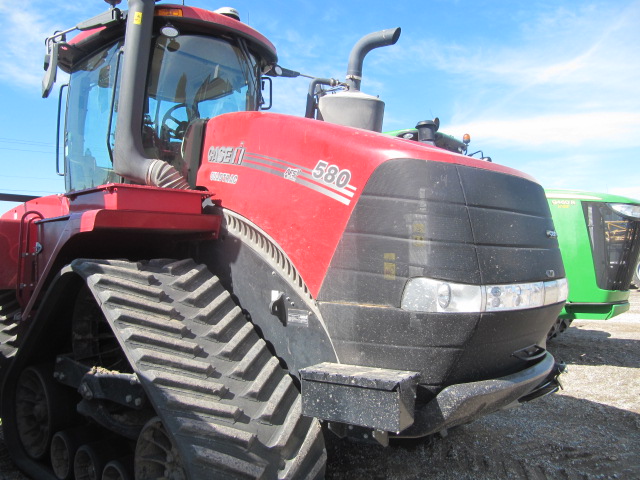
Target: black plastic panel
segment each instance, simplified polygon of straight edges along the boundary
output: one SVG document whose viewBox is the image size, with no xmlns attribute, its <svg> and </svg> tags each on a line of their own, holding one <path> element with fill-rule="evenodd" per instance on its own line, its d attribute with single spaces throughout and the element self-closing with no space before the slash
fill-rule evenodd
<svg viewBox="0 0 640 480">
<path fill-rule="evenodd" d="M 525 367 L 527 362 L 514 357 L 513 353 L 531 345 L 545 346 L 546 336 L 562 307 L 562 303 L 536 309 L 478 314 L 426 313 L 413 313 L 394 308 L 379 308 L 344 304 L 322 303 L 320 307 L 339 359 L 343 363 L 393 369 L 417 371 L 421 373 L 421 384 L 438 387 L 465 382 L 483 380 L 510 374 Z"/>
<path fill-rule="evenodd" d="M 491 284 L 532 282 L 564 277 L 564 270 L 549 209 L 543 189 L 537 184 L 523 178 L 478 168 L 412 159 L 395 159 L 382 164 L 374 173 L 364 189 L 333 258 L 319 297 L 323 301 L 351 302 L 399 307 L 404 286 L 408 278 L 424 276 L 436 279 L 468 284 Z"/>
<path fill-rule="evenodd" d="M 523 361 L 515 357 L 513 353 L 529 346 L 536 345 L 546 348 L 546 336 L 557 318 L 564 304 L 556 304 L 540 308 L 506 312 L 483 313 L 476 329 L 465 347 L 464 351 L 452 369 L 447 380 L 447 384 L 461 383 L 491 378 L 495 375 L 496 365 L 500 365 L 502 375 L 510 374 L 523 369 Z"/>
<path fill-rule="evenodd" d="M 512 211 L 536 216 L 543 215 L 550 217 L 549 207 L 542 187 L 538 184 L 524 178 L 473 167 L 457 166 L 459 172 L 467 203 L 470 205 L 505 211 Z"/>
<path fill-rule="evenodd" d="M 396 308 L 380 308 L 351 304 L 320 303 L 320 308 L 339 360 L 343 363 L 392 369 L 418 371 L 421 375 L 421 383 L 439 385 L 444 382 L 452 366 L 460 356 L 462 350 L 475 330 L 479 319 L 479 314 L 438 314 L 412 313 Z"/>
<path fill-rule="evenodd" d="M 478 247 L 478 258 L 483 284 L 531 282 L 565 277 L 558 242 L 551 232 L 554 228 L 546 197 L 541 186 L 526 179 L 485 170 L 459 166 L 458 169 L 468 205 L 475 243 Z"/>
</svg>

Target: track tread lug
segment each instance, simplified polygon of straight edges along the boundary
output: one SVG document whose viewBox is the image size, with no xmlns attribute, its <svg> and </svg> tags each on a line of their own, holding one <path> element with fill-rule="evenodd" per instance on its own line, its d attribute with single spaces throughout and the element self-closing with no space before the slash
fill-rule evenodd
<svg viewBox="0 0 640 480">
<path fill-rule="evenodd" d="M 253 335 L 256 335 L 253 325 L 247 322 L 236 333 L 229 341 L 225 343 L 220 353 L 223 358 L 234 359 L 240 355 Z"/>
<path fill-rule="evenodd" d="M 197 462 L 205 466 L 234 476 L 230 478 L 252 478 L 261 479 L 265 478 L 266 465 L 256 463 L 253 459 L 249 461 L 245 460 L 221 452 L 195 445 L 193 447 Z"/>
<path fill-rule="evenodd" d="M 275 357 L 271 357 L 268 361 L 265 367 L 259 374 L 245 393 L 245 397 L 256 399 L 262 395 L 263 391 L 267 389 L 270 384 L 269 381 L 277 372 L 280 366 L 278 361 Z"/>
<path fill-rule="evenodd" d="M 179 262 L 178 268 L 168 268 L 174 270 L 187 269 L 184 273 L 179 274 L 171 283 L 171 287 L 184 291 L 191 291 L 197 287 L 197 285 L 201 284 L 204 279 L 209 278 L 207 275 L 207 268 L 203 265 L 198 265 L 192 262 L 194 261 L 184 262 L 185 263 Z"/>
<path fill-rule="evenodd" d="M 170 275 L 179 276 L 192 269 L 200 267 L 193 259 L 189 258 L 186 259 L 177 260 L 169 259 L 157 259 L 149 261 L 149 265 L 161 267 L 162 271 Z"/>
<path fill-rule="evenodd" d="M 118 278 L 133 280 L 140 284 L 145 284 L 150 285 L 154 284 L 156 280 L 152 272 L 148 272 L 140 271 L 137 264 L 123 260 L 98 260 L 76 259 L 71 264 L 74 269 L 86 277 L 93 274 L 106 275 Z"/>
<path fill-rule="evenodd" d="M 283 426 L 277 437 L 273 438 L 270 446 L 276 446 L 284 448 L 288 439 L 299 426 L 301 422 L 306 421 L 306 418 L 302 416 L 302 401 L 298 398 L 291 406 L 291 407 L 287 413 Z"/>
<path fill-rule="evenodd" d="M 244 411 L 240 408 L 236 406 L 210 400 L 205 404 L 201 396 L 191 396 L 183 394 L 179 396 L 171 395 L 166 400 L 166 406 L 176 411 L 173 414 L 180 412 L 185 413 L 191 413 L 196 412 L 226 419 L 236 421 L 244 415 Z"/>
<path fill-rule="evenodd" d="M 242 312 L 239 307 L 235 306 L 232 310 L 227 313 L 219 322 L 212 326 L 206 334 L 207 338 L 221 342 L 226 335 L 234 328 L 238 318 L 243 317 Z"/>
<path fill-rule="evenodd" d="M 168 368 L 177 371 L 196 373 L 208 377 L 215 378 L 218 373 L 214 367 L 209 363 L 191 358 L 184 358 L 174 353 L 172 354 L 163 353 L 156 350 L 147 349 L 140 347 L 137 353 L 136 358 L 138 362 L 144 363 L 158 367 Z"/>
<path fill-rule="evenodd" d="M 169 304 L 155 301 L 147 300 L 143 298 L 130 295 L 124 295 L 109 291 L 102 295 L 102 299 L 103 303 L 112 308 L 117 309 L 122 309 L 137 310 L 161 315 L 165 315 L 171 319 L 181 319 L 181 316 L 173 306 Z"/>
<path fill-rule="evenodd" d="M 254 344 L 244 356 L 237 364 L 233 370 L 232 375 L 238 378 L 244 379 L 248 376 L 249 372 L 259 364 L 261 359 L 265 357 L 269 354 L 266 343 L 262 338 L 258 338 L 258 341 L 254 343 Z"/>
<path fill-rule="evenodd" d="M 158 287 L 144 283 L 144 284 L 124 278 L 113 277 L 102 275 L 96 279 L 96 284 L 102 288 L 114 290 L 116 292 L 122 292 L 128 295 L 137 295 L 157 302 L 162 300 L 166 297 L 164 291 Z"/>
<path fill-rule="evenodd" d="M 322 431 L 319 423 L 315 423 L 308 431 L 296 456 L 286 462 L 284 467 L 279 474 L 279 479 L 286 479 L 301 478 L 306 474 L 305 478 L 311 479 L 322 478 L 321 475 L 324 470 L 327 457 L 326 450 L 316 461 L 310 468 L 305 465 L 307 458 L 306 453 L 313 449 L 316 443 L 322 440 Z M 302 472 L 303 468 L 306 471 Z"/>
<path fill-rule="evenodd" d="M 131 310 L 114 309 L 114 313 L 118 316 L 118 320 L 123 323 L 133 326 L 137 326 L 174 334 L 184 336 L 189 332 L 188 328 L 182 323 L 174 319 L 168 320 L 160 316 L 150 313 Z"/>
<path fill-rule="evenodd" d="M 200 285 L 194 290 L 189 292 L 187 296 L 183 299 L 184 303 L 190 306 L 197 307 L 204 307 L 216 298 L 216 290 L 221 289 L 221 285 L 217 277 L 208 279 L 204 282 L 200 282 Z"/>
<path fill-rule="evenodd" d="M 193 377 L 157 371 L 148 371 L 147 376 L 155 384 L 159 385 L 187 391 L 193 393 L 201 393 L 213 395 L 219 398 L 222 397 L 229 391 L 223 383 L 210 382 L 204 382 L 200 379 Z"/>
<path fill-rule="evenodd" d="M 158 334 L 149 332 L 145 332 L 131 328 L 126 328 L 122 330 L 122 335 L 126 341 L 145 345 L 148 347 L 155 347 L 164 349 L 169 351 L 174 350 L 191 354 L 195 356 L 203 351 L 202 347 L 196 343 L 186 341 L 181 338 L 176 338 L 166 335 Z"/>
<path fill-rule="evenodd" d="M 204 420 L 196 420 L 188 418 L 178 418 L 179 428 L 179 433 L 189 436 L 195 436 L 207 439 L 212 437 L 227 443 L 233 444 L 249 450 L 257 439 L 257 435 L 234 427 L 230 425 L 224 425 L 211 422 L 207 422 Z"/>
<path fill-rule="evenodd" d="M 16 354 L 20 343 L 19 335 L 20 327 L 19 320 L 16 319 L 16 315 L 20 312 L 20 307 L 16 297 L 15 290 L 5 290 L 0 292 L 0 363 L 6 362 L 13 358 Z"/>
<path fill-rule="evenodd" d="M 263 410 L 258 417 L 260 421 L 267 422 L 274 420 L 274 418 L 280 410 L 279 410 L 286 402 L 288 398 L 295 388 L 293 382 L 289 376 L 285 375 L 281 379 L 274 391 L 269 398 Z"/>
</svg>

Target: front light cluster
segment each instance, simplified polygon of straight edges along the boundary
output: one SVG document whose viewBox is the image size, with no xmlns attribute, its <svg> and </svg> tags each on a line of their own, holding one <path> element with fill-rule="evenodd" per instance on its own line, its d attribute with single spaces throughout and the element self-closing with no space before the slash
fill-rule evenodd
<svg viewBox="0 0 640 480">
<path fill-rule="evenodd" d="M 608 205 L 616 212 L 621 215 L 628 218 L 636 220 L 640 220 L 640 205 L 619 203 L 609 203 Z"/>
<path fill-rule="evenodd" d="M 541 282 L 495 285 L 471 285 L 448 282 L 422 277 L 408 279 L 403 294 L 401 308 L 408 311 L 419 312 L 464 312 L 468 313 L 519 310 L 539 307 L 566 301 L 568 294 L 568 284 L 565 278 L 551 281 Z"/>
</svg>

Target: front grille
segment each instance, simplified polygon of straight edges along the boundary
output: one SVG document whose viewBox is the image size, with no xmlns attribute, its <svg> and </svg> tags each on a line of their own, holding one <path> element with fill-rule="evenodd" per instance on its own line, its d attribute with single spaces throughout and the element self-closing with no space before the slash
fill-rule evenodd
<svg viewBox="0 0 640 480">
<path fill-rule="evenodd" d="M 633 277 L 633 273 L 640 251 L 640 221 L 630 220 L 620 215 L 609 207 L 607 203 L 593 202 L 583 202 L 583 208 L 585 219 L 588 229 L 598 287 L 605 290 L 628 290 Z"/>
</svg>

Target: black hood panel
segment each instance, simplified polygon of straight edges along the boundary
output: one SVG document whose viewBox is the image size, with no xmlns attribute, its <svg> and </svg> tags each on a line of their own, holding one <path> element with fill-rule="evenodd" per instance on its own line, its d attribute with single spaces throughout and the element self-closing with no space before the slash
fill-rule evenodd
<svg viewBox="0 0 640 480">
<path fill-rule="evenodd" d="M 465 284 L 491 284 L 537 282 L 564 277 L 562 262 L 547 201 L 541 186 L 527 179 L 489 170 L 453 164 L 412 159 L 396 159 L 384 163 L 373 173 L 360 198 L 335 253 L 319 297 L 321 301 L 351 302 L 399 307 L 406 279 L 422 276 Z"/>
</svg>

